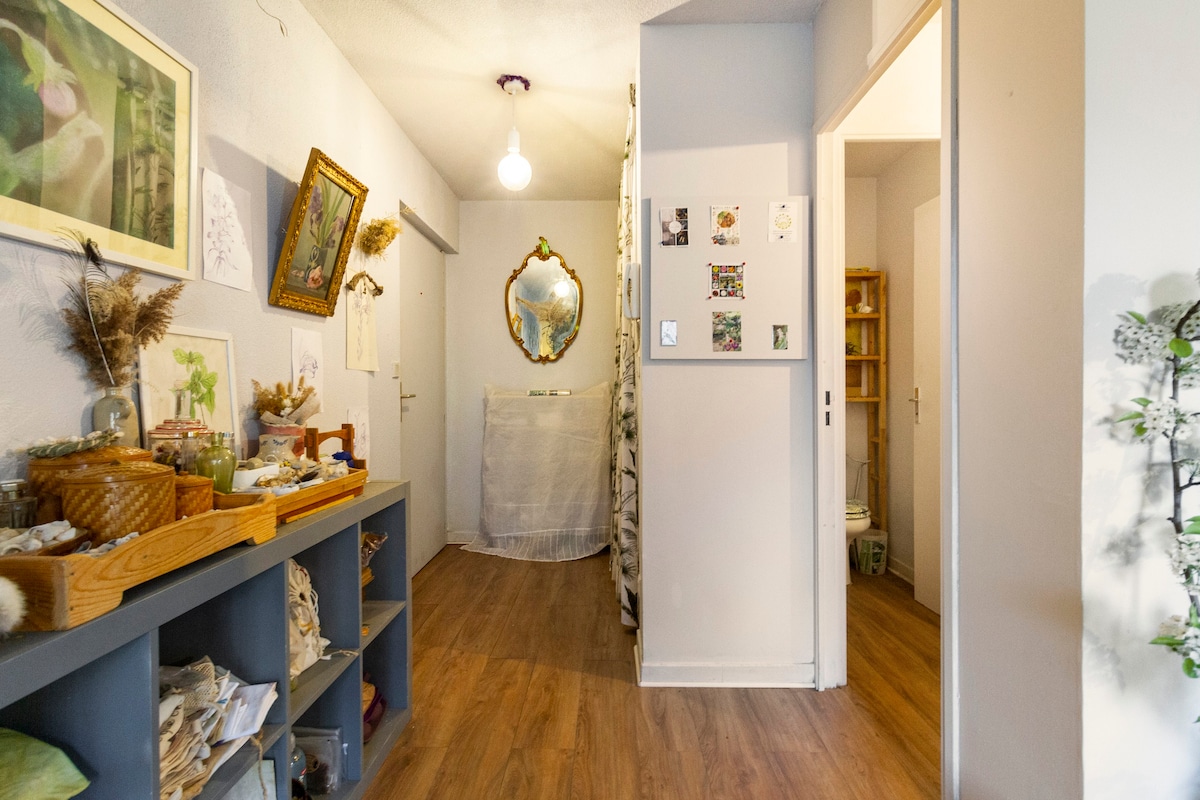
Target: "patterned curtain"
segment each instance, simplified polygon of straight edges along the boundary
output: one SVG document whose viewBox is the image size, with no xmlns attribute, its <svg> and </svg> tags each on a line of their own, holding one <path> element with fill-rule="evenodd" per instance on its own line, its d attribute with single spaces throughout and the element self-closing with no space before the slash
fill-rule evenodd
<svg viewBox="0 0 1200 800">
<path fill-rule="evenodd" d="M 626 276 L 639 281 L 638 271 L 629 269 L 630 264 L 637 261 L 635 226 L 634 222 L 637 202 L 634 89 L 631 84 L 629 117 L 620 193 L 617 277 L 617 327 L 615 355 L 616 378 L 613 395 L 612 454 L 613 513 L 611 554 L 613 575 L 622 611 L 622 623 L 636 628 L 639 624 L 640 558 L 639 496 L 637 460 L 639 450 L 638 420 L 640 365 L 640 313 L 633 298 L 626 290 Z"/>
</svg>

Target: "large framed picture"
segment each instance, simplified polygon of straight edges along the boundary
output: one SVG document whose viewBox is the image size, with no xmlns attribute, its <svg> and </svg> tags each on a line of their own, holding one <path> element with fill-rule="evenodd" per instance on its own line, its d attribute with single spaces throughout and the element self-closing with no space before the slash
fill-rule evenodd
<svg viewBox="0 0 1200 800">
<path fill-rule="evenodd" d="M 176 390 L 187 389 L 187 406 L 181 410 L 190 418 L 199 419 L 212 430 L 238 432 L 236 388 L 232 339 L 230 334 L 176 326 L 172 326 L 162 340 L 141 349 L 139 353 L 139 395 L 143 429 L 149 431 L 163 421 L 175 417 Z"/>
<path fill-rule="evenodd" d="M 313 147 L 289 219 L 288 228 L 272 284 L 269 302 L 274 305 L 326 316 L 333 316 L 341 283 L 368 189 L 318 149 Z"/>
<path fill-rule="evenodd" d="M 196 183 L 197 101 L 197 69 L 105 0 L 0 0 L 0 234 L 57 247 L 63 230 L 78 230 L 95 241 L 110 260 L 177 278 L 193 278 L 194 227 L 191 222 Z"/>
</svg>

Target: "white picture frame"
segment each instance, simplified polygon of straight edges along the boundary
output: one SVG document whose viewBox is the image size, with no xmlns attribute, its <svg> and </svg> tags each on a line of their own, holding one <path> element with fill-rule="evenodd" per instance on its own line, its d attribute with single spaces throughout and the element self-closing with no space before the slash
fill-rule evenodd
<svg viewBox="0 0 1200 800">
<path fill-rule="evenodd" d="M 199 400 L 196 417 L 214 431 L 232 431 L 237 435 L 241 429 L 238 415 L 233 343 L 231 334 L 171 325 L 161 341 L 139 349 L 139 407 L 144 432 L 152 429 L 163 421 L 174 417 L 174 388 L 177 382 L 190 382 L 200 365 L 206 373 L 215 373 L 211 410 Z M 176 349 L 201 356 L 202 362 L 181 363 L 175 356 Z"/>
</svg>

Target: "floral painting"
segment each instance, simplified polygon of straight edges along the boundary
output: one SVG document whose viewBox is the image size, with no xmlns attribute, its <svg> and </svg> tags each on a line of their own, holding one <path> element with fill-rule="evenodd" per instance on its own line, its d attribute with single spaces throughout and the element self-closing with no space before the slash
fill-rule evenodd
<svg viewBox="0 0 1200 800">
<path fill-rule="evenodd" d="M 5 233 L 51 244 L 58 229 L 78 229 L 95 240 L 112 259 L 183 278 L 188 272 L 188 215 L 193 163 L 191 138 L 194 69 L 140 32 L 115 12 L 93 0 L 0 0 L 0 175 L 0 218 Z"/>
<path fill-rule="evenodd" d="M 368 189 L 314 147 L 292 210 L 286 239 L 277 267 L 269 300 L 271 304 L 329 316 L 333 315 L 347 261 Z"/>
</svg>

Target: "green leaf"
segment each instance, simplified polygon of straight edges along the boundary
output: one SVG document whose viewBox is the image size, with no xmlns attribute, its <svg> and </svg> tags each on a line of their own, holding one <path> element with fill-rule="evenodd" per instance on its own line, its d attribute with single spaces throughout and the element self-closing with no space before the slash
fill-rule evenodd
<svg viewBox="0 0 1200 800">
<path fill-rule="evenodd" d="M 1133 428 L 1134 433 L 1138 436 L 1145 436 L 1148 430 L 1144 424 L 1138 423 Z"/>
<path fill-rule="evenodd" d="M 1172 353 L 1181 358 L 1185 358 L 1193 354 L 1193 348 L 1190 342 L 1181 338 L 1175 338 L 1170 341 L 1168 346 Z"/>
<path fill-rule="evenodd" d="M 1197 666 L 1191 657 L 1184 659 L 1182 667 L 1186 676 L 1190 678 L 1195 678 L 1200 677 L 1200 673 L 1197 672 Z"/>
<path fill-rule="evenodd" d="M 1158 636 L 1151 640 L 1149 644 L 1156 645 L 1160 645 L 1170 647 L 1178 646 L 1183 643 L 1183 640 L 1175 637 L 1167 636 Z"/>
<path fill-rule="evenodd" d="M 1148 398 L 1142 397 L 1132 399 L 1132 402 L 1144 408 L 1148 406 L 1153 401 Z"/>
<path fill-rule="evenodd" d="M 1122 422 L 1137 419 L 1144 419 L 1145 416 L 1143 412 L 1129 412 L 1116 419 L 1115 422 Z"/>
<path fill-rule="evenodd" d="M 1200 533 L 1200 523 L 1191 523 L 1183 529 L 1182 533 Z"/>
<path fill-rule="evenodd" d="M 1125 313 L 1127 313 L 1129 317 L 1142 324 L 1146 324 L 1147 320 L 1145 316 L 1137 312 L 1129 311 Z"/>
</svg>

